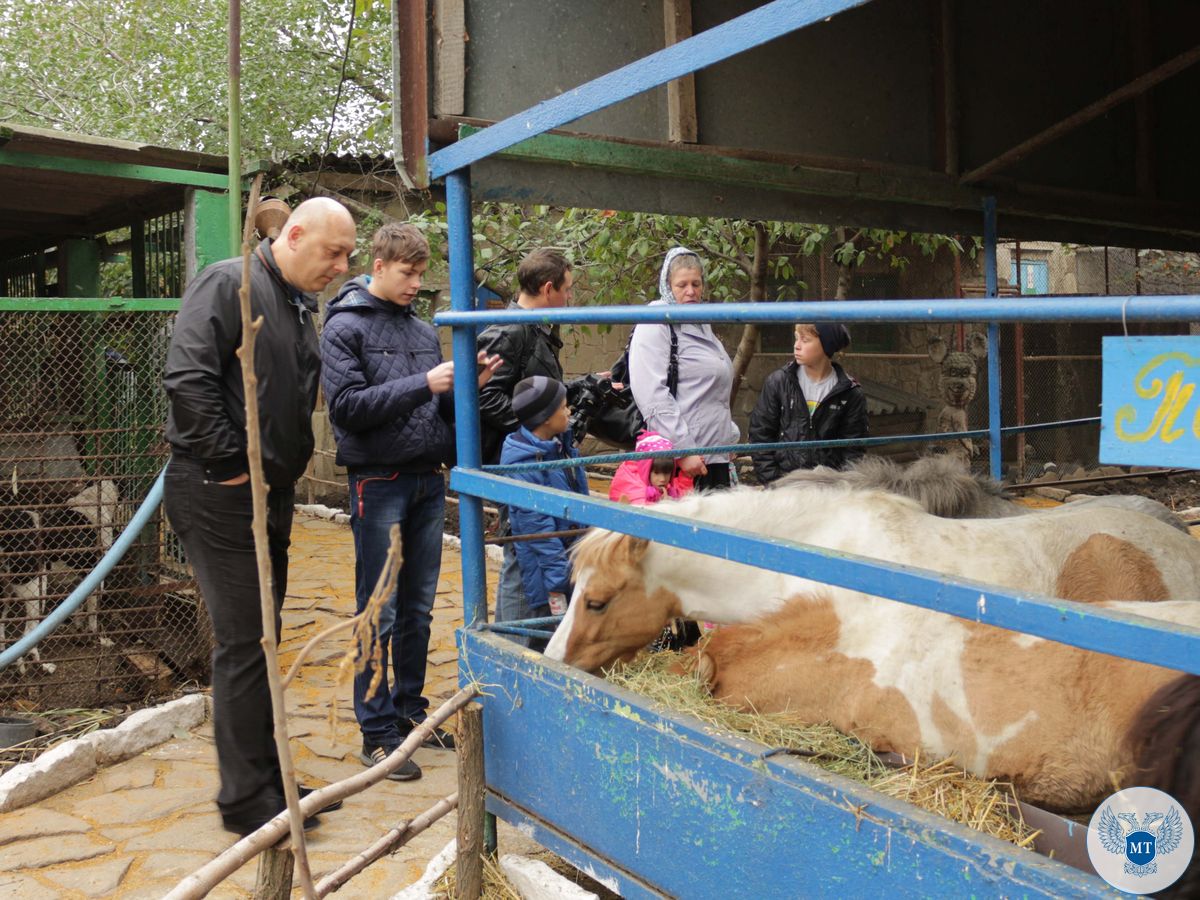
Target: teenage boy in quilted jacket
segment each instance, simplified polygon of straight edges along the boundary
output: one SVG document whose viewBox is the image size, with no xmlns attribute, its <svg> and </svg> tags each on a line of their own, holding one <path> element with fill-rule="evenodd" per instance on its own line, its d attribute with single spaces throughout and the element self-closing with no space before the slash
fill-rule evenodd
<svg viewBox="0 0 1200 900">
<path fill-rule="evenodd" d="M 354 709 L 363 737 L 361 760 L 368 767 L 382 760 L 425 718 L 428 702 L 423 696 L 432 609 L 439 576 L 445 500 L 442 464 L 453 462 L 453 362 L 443 362 L 435 329 L 415 315 L 413 306 L 429 256 L 429 245 L 416 227 L 389 222 L 373 237 L 371 274 L 348 281 L 328 307 L 321 340 L 322 384 L 337 446 L 337 462 L 347 467 L 356 562 L 356 610 L 363 611 L 385 565 L 392 525 L 400 525 L 403 560 L 395 593 L 386 602 L 379 619 L 382 676 L 376 691 L 369 690 L 376 671 L 371 663 L 353 680 Z M 500 366 L 500 358 L 479 353 L 481 385 Z M 411 760 L 389 776 L 396 781 L 420 778 L 420 767 Z M 453 736 L 437 729 L 425 746 L 453 750 Z"/>
</svg>

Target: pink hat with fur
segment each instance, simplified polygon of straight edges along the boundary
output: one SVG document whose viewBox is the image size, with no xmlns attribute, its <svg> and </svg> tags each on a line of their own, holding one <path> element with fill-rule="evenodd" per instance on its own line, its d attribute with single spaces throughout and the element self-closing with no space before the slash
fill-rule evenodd
<svg viewBox="0 0 1200 900">
<path fill-rule="evenodd" d="M 670 440 L 655 432 L 651 431 L 647 431 L 638 436 L 635 447 L 636 452 L 648 452 L 672 450 L 673 446 Z"/>
</svg>

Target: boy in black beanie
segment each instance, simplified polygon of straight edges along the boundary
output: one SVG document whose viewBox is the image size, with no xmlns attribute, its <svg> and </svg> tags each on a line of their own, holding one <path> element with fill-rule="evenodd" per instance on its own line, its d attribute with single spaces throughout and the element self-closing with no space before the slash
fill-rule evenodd
<svg viewBox="0 0 1200 900">
<path fill-rule="evenodd" d="M 565 387 L 561 381 L 538 375 L 523 379 L 515 387 L 512 400 L 513 411 L 521 426 L 505 438 L 500 457 L 501 464 L 516 464 L 578 457 L 569 428 L 569 415 Z M 549 538 L 514 542 L 529 617 L 564 614 L 570 593 L 570 568 L 568 552 L 574 538 Z M 587 476 L 582 466 L 569 468 L 545 469 L 515 473 L 511 477 L 534 484 L 588 495 Z M 577 523 L 550 515 L 514 506 L 509 507 L 512 535 L 541 534 L 578 528 Z"/>
<path fill-rule="evenodd" d="M 794 361 L 767 376 L 750 421 L 749 434 L 752 443 L 772 443 L 831 440 L 865 437 L 869 434 L 865 395 L 859 383 L 831 358 L 850 344 L 850 335 L 845 326 L 837 323 L 801 324 L 795 330 Z M 853 447 L 816 449 L 796 448 L 766 451 L 753 455 L 755 470 L 761 483 L 768 485 L 793 470 L 821 465 L 839 469 L 862 456 L 863 450 Z"/>
</svg>

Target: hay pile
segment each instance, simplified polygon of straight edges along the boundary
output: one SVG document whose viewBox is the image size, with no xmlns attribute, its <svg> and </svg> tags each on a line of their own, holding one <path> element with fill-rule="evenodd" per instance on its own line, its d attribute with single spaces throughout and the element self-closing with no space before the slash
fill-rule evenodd
<svg viewBox="0 0 1200 900">
<path fill-rule="evenodd" d="M 497 861 L 485 854 L 483 862 L 483 872 L 482 897 L 486 900 L 522 900 L 522 896 L 508 882 Z M 619 897 L 583 874 L 561 858 L 548 851 L 529 854 L 529 858 L 539 860 L 569 881 L 604 898 L 614 898 Z M 456 866 L 452 865 L 433 886 L 432 896 L 441 900 L 453 900 L 457 897 Z"/>
<path fill-rule="evenodd" d="M 1039 832 L 1026 825 L 1015 805 L 1010 804 L 1008 786 L 971 776 L 945 760 L 926 765 L 919 759 L 901 769 L 888 766 L 866 745 L 826 725 L 804 725 L 786 713 L 749 714 L 716 702 L 693 676 L 675 674 L 667 670 L 681 658 L 679 654 L 664 652 L 643 655 L 607 673 L 608 681 L 667 707 L 697 718 L 716 730 L 731 732 L 773 748 L 784 748 L 827 770 L 861 782 L 878 791 L 1022 847 L 1029 847 Z"/>
</svg>

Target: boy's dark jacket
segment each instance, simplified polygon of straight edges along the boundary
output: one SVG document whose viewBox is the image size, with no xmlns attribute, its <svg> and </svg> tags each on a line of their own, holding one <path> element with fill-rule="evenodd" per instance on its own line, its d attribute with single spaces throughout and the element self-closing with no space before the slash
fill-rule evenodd
<svg viewBox="0 0 1200 900">
<path fill-rule="evenodd" d="M 860 385 L 837 363 L 832 364 L 837 377 L 835 386 L 810 417 L 807 404 L 798 381 L 799 364 L 794 361 L 767 376 L 750 420 L 749 437 L 752 443 L 767 443 L 826 440 L 868 436 L 868 421 L 865 395 Z M 834 448 L 814 449 L 797 448 L 753 454 L 755 471 L 763 484 L 774 481 L 793 470 L 821 465 L 838 469 L 864 455 L 861 448 Z"/>
<path fill-rule="evenodd" d="M 376 298 L 367 289 L 368 279 L 362 277 L 346 282 L 328 308 L 321 340 L 322 373 L 321 381 L 337 445 L 337 464 L 349 466 L 393 467 L 416 473 L 433 470 L 454 458 L 452 393 L 434 395 L 429 388 L 425 373 L 443 361 L 435 328 L 416 317 L 412 308 Z"/>
<path fill-rule="evenodd" d="M 549 592 L 570 593 L 570 566 L 567 553 L 574 539 L 545 538 L 514 543 L 527 605 L 534 609 L 549 604 Z M 501 464 L 517 464 L 578 457 L 569 431 L 548 440 L 541 439 L 523 427 L 505 437 L 500 459 Z M 588 495 L 587 475 L 581 466 L 514 473 L 509 477 L 535 484 Z M 576 523 L 550 515 L 510 506 L 509 514 L 512 534 L 536 534 L 578 528 Z"/>
<path fill-rule="evenodd" d="M 512 408 L 512 396 L 516 384 L 528 376 L 541 375 L 556 380 L 563 380 L 563 371 L 559 357 L 562 344 L 556 329 L 540 324 L 508 323 L 500 322 L 489 326 L 477 337 L 477 348 L 502 357 L 504 363 L 479 393 L 482 440 L 482 458 L 484 463 L 495 463 L 498 459 L 505 436 L 516 431 L 519 425 Z M 514 299 L 507 305 L 509 310 L 520 308 Z"/>
<path fill-rule="evenodd" d="M 201 462 L 210 481 L 225 481 L 247 472 L 244 385 L 235 350 L 241 342 L 241 318 L 238 295 L 242 274 L 241 257 L 211 264 L 188 285 L 176 320 L 165 367 L 164 384 L 170 403 L 165 435 L 174 452 Z M 303 473 L 313 452 L 312 414 L 316 400 L 320 363 L 314 319 L 316 300 L 288 286 L 274 260 L 269 240 L 264 240 L 251 260 L 251 301 L 253 315 L 263 317 L 255 348 L 255 369 L 258 380 L 262 461 L 265 478 L 273 488 L 290 488 Z"/>
</svg>

